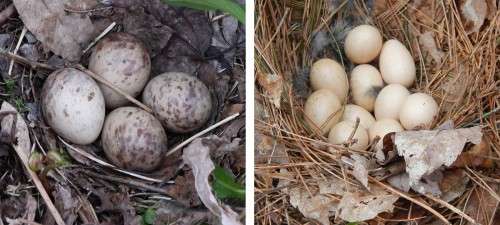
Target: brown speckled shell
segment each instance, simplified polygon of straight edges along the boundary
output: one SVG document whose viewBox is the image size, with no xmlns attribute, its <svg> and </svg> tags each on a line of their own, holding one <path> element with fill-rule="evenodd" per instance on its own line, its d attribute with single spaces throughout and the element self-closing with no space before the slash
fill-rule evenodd
<svg viewBox="0 0 500 225">
<path fill-rule="evenodd" d="M 41 103 L 43 115 L 48 125 L 59 135 L 73 143 L 83 145 L 92 143 L 97 139 L 101 131 L 103 125 L 105 114 L 105 105 L 103 96 L 99 87 L 95 81 L 84 72 L 71 68 L 65 68 L 56 71 L 49 75 L 43 86 L 41 94 Z"/>
<path fill-rule="evenodd" d="M 146 49 L 140 41 L 132 35 L 125 33 L 112 33 L 97 44 L 90 58 L 89 65 L 89 69 L 102 77 L 124 92 L 134 97 L 140 94 L 150 77 L 151 64 L 149 55 Z M 114 108 L 126 105 L 128 101 L 127 99 L 104 84 L 99 84 L 102 90 L 106 103 L 106 107 L 110 108 Z"/>
<path fill-rule="evenodd" d="M 154 116 L 139 108 L 135 107 L 122 107 L 116 109 L 110 113 L 106 118 L 101 136 L 103 149 L 108 159 L 121 168 L 146 172 L 153 170 L 160 164 L 163 155 L 167 150 L 167 136 L 160 122 Z"/>
<path fill-rule="evenodd" d="M 208 88 L 197 78 L 184 73 L 172 72 L 168 72 L 157 76 L 150 81 L 144 90 L 143 95 L 143 102 L 150 107 L 151 107 L 164 126 L 170 131 L 178 133 L 187 133 L 201 128 L 209 119 L 212 107 L 212 101 Z"/>
</svg>

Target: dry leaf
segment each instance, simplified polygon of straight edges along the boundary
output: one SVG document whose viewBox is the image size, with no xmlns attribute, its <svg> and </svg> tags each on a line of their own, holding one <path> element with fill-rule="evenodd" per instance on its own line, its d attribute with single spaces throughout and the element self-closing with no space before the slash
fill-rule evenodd
<svg viewBox="0 0 500 225">
<path fill-rule="evenodd" d="M 12 145 L 16 151 L 23 162 L 28 163 L 30 154 L 31 144 L 28 128 L 26 123 L 23 118 L 16 110 L 13 106 L 8 103 L 9 102 L 4 101 L 1 107 L 0 112 L 5 112 L 9 111 L 12 112 L 16 112 L 17 120 L 15 128 L 15 143 L 12 143 Z M 13 115 L 10 115 L 3 118 L 1 122 L 1 137 L 7 134 L 10 135 L 13 121 Z"/>
<path fill-rule="evenodd" d="M 487 4 L 485 0 L 463 0 L 460 7 L 460 11 L 462 16 L 466 23 L 464 24 L 466 32 L 469 33 L 478 32 L 483 24 L 488 12 Z"/>
<path fill-rule="evenodd" d="M 424 175 L 429 175 L 437 169 L 444 165 L 449 166 L 454 162 L 463 149 L 467 142 L 478 144 L 481 140 L 482 135 L 480 127 L 476 126 L 477 127 L 445 130 L 432 130 L 410 131 L 397 132 L 395 138 L 395 143 L 399 155 L 404 157 L 406 164 L 406 171 L 409 175 L 410 186 L 417 184 Z"/>
<path fill-rule="evenodd" d="M 491 158 L 487 158 L 491 153 L 491 144 L 485 135 L 482 140 L 478 145 L 474 145 L 469 151 L 464 152 L 458 156 L 457 160 L 452 164 L 452 167 L 457 167 L 462 168 L 468 166 L 473 167 L 494 168 L 494 163 Z"/>
<path fill-rule="evenodd" d="M 368 166 L 368 161 L 365 157 L 355 153 L 353 153 L 350 157 L 350 158 L 345 157 L 345 156 L 341 157 L 341 161 L 353 167 L 352 175 L 365 187 L 369 190 L 370 190 L 368 186 L 368 170 L 369 164 Z"/>
<path fill-rule="evenodd" d="M 283 164 L 288 163 L 287 148 L 283 144 L 278 142 L 276 139 L 266 135 L 261 134 L 260 132 L 256 132 L 254 137 L 255 139 L 255 163 L 272 163 Z"/>
<path fill-rule="evenodd" d="M 410 187 L 415 191 L 418 193 L 423 194 L 429 194 L 435 196 L 441 196 L 442 193 L 439 186 L 443 178 L 443 173 L 439 170 L 437 170 L 432 173 L 428 175 L 424 175 L 421 179 L 414 183 L 409 183 Z"/>
<path fill-rule="evenodd" d="M 52 194 L 54 197 L 54 202 L 56 207 L 61 214 L 66 224 L 73 224 L 77 220 L 78 214 L 77 214 L 80 203 L 77 197 L 70 188 L 69 186 L 64 186 L 60 184 L 56 184 Z"/>
<path fill-rule="evenodd" d="M 394 206 L 393 204 L 400 198 L 396 195 L 391 194 L 379 188 L 374 188 L 373 193 L 374 194 L 370 194 L 362 196 L 358 193 L 346 193 L 343 197 L 338 205 L 338 211 L 337 213 L 338 217 L 346 221 L 353 222 L 359 222 L 372 219 L 376 217 L 379 213 L 386 212 L 392 212 Z"/>
<path fill-rule="evenodd" d="M 272 103 L 278 108 L 280 108 L 281 96 L 283 89 L 283 78 L 280 76 L 276 74 L 264 74 L 258 73 L 257 75 L 257 79 L 259 84 L 264 90 L 266 94 L 271 100 Z"/>
<path fill-rule="evenodd" d="M 332 199 L 328 197 L 321 194 L 317 194 L 313 196 L 310 195 L 308 191 L 302 188 L 294 188 L 290 190 L 290 204 L 295 207 L 307 218 L 313 219 L 318 221 L 324 225 L 330 225 L 329 217 L 334 215 L 337 208 L 337 203 Z"/>
<path fill-rule="evenodd" d="M 423 34 L 419 36 L 419 41 L 424 50 L 427 51 L 437 64 L 441 64 L 442 58 L 446 55 L 442 51 L 438 49 L 432 33 L 428 31 Z"/>
<path fill-rule="evenodd" d="M 335 177 L 330 177 L 325 180 L 319 180 L 318 185 L 320 190 L 320 194 L 334 194 L 342 196 L 347 190 L 346 185 L 347 183 L 343 180 L 339 179 Z M 351 191 L 358 191 L 355 187 L 351 187 Z"/>
<path fill-rule="evenodd" d="M 94 37 L 96 33 L 95 28 L 90 19 L 86 14 L 65 12 L 65 4 L 70 2 L 67 0 L 12 0 L 21 18 L 25 25 L 46 47 L 57 55 L 59 55 L 68 60 L 77 62 L 80 58 L 83 50 Z"/>
<path fill-rule="evenodd" d="M 444 201 L 449 202 L 463 195 L 463 194 L 467 189 L 467 185 L 470 180 L 465 171 L 461 169 L 451 169 L 453 170 L 444 171 L 443 178 L 439 185 L 442 192 L 443 193 L 441 197 Z"/>
<path fill-rule="evenodd" d="M 389 177 L 387 180 L 390 185 L 402 191 L 407 192 L 410 190 L 409 179 L 409 177 L 407 173 L 402 173 Z"/>
<path fill-rule="evenodd" d="M 209 178 L 212 171 L 215 168 L 210 156 L 211 147 L 209 143 L 204 143 L 204 141 L 209 142 L 212 137 L 200 138 L 195 139 L 192 143 L 185 148 L 182 157 L 185 163 L 192 168 L 195 179 L 195 187 L 199 197 L 205 206 L 214 214 L 220 217 L 223 225 L 241 225 L 238 219 L 238 215 L 230 208 L 219 203 L 212 192 L 209 182 Z"/>
</svg>

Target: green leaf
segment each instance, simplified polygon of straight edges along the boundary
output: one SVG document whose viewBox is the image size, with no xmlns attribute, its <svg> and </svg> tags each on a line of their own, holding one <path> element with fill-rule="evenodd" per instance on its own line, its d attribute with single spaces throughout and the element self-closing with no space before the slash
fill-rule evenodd
<svg viewBox="0 0 500 225">
<path fill-rule="evenodd" d="M 232 0 L 162 0 L 164 3 L 175 6 L 184 7 L 200 10 L 219 10 L 230 14 L 236 18 L 240 22 L 245 25 L 245 9 L 240 5 Z"/>
<path fill-rule="evenodd" d="M 153 225 L 156 217 L 156 213 L 155 209 L 151 208 L 148 208 L 142 215 L 142 224 L 145 225 Z"/>
<path fill-rule="evenodd" d="M 243 186 L 235 181 L 234 177 L 228 171 L 217 165 L 212 174 L 214 176 L 214 180 L 212 183 L 212 187 L 215 193 L 219 199 L 235 199 L 243 201 L 245 200 L 245 190 Z"/>
<path fill-rule="evenodd" d="M 347 223 L 347 225 L 358 225 L 358 223 L 356 222 L 351 222 Z"/>
</svg>

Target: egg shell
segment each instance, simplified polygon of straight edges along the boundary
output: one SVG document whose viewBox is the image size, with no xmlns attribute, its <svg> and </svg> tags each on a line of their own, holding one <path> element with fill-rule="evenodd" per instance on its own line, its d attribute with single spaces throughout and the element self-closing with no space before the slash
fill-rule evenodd
<svg viewBox="0 0 500 225">
<path fill-rule="evenodd" d="M 206 123 L 210 116 L 212 108 L 212 99 L 209 90 L 202 81 L 195 77 L 184 73 L 173 72 L 169 72 L 157 76 L 148 83 L 143 93 L 143 102 L 152 109 L 167 130 L 178 133 L 187 133 L 199 129 Z"/>
<path fill-rule="evenodd" d="M 367 130 L 363 127 L 359 126 L 356 128 L 356 124 L 351 121 L 341 121 L 332 127 L 331 131 L 329 133 L 328 137 L 328 141 L 333 144 L 346 144 L 355 128 L 356 129 L 354 134 L 352 138 L 353 140 L 357 141 L 348 148 L 361 151 L 364 150 L 368 147 L 369 143 L 369 138 Z"/>
<path fill-rule="evenodd" d="M 410 87 L 416 79 L 416 69 L 414 60 L 407 48 L 403 44 L 397 40 L 392 39 L 385 42 L 382 48 L 379 60 L 379 67 L 383 80 L 388 84 L 400 84 L 406 87 Z"/>
<path fill-rule="evenodd" d="M 149 55 L 143 44 L 136 38 L 128 33 L 112 33 L 98 43 L 95 48 L 90 58 L 89 65 L 89 69 L 111 83 L 117 88 L 134 97 L 140 94 L 150 77 L 151 63 Z M 99 83 L 104 96 L 107 108 L 114 108 L 126 105 L 129 101 L 122 95 L 103 84 Z"/>
<path fill-rule="evenodd" d="M 354 103 L 362 107 L 371 113 L 374 109 L 374 104 L 379 91 L 383 88 L 384 84 L 381 76 L 379 71 L 374 66 L 367 64 L 363 64 L 357 66 L 352 70 L 350 78 L 350 84 Z"/>
<path fill-rule="evenodd" d="M 379 54 L 382 48 L 383 40 L 381 35 L 379 31 L 376 27 L 369 25 L 359 25 L 351 30 L 347 35 L 345 40 L 344 49 L 346 54 L 350 61 L 354 63 L 359 64 L 367 63 L 375 59 Z"/>
<path fill-rule="evenodd" d="M 342 107 L 341 103 L 338 98 L 332 90 L 326 89 L 321 89 L 314 92 L 310 95 L 306 101 L 304 108 L 304 112 L 306 116 L 306 120 L 311 127 L 316 127 L 321 129 L 322 134 L 326 134 L 340 119 L 342 115 Z"/>
<path fill-rule="evenodd" d="M 400 121 L 404 128 L 410 130 L 420 128 L 430 128 L 433 121 L 438 114 L 438 105 L 432 96 L 424 93 L 415 93 L 408 96 L 404 102 L 402 106 L 400 111 L 399 116 Z"/>
<path fill-rule="evenodd" d="M 44 118 L 47 123 L 57 134 L 73 143 L 83 145 L 93 143 L 98 137 L 102 128 L 105 116 L 105 104 L 103 96 L 99 87 L 93 79 L 85 73 L 79 70 L 72 68 L 64 68 L 51 73 L 46 80 L 43 86 L 41 94 L 41 105 Z"/>
<path fill-rule="evenodd" d="M 374 112 L 376 120 L 384 119 L 388 118 L 398 120 L 399 118 L 399 113 L 403 104 L 406 99 L 410 94 L 406 87 L 399 84 L 391 84 L 384 87 L 379 93 L 376 99 L 374 107 Z"/>
<path fill-rule="evenodd" d="M 339 120 L 344 121 L 350 121 L 355 123 L 357 118 L 361 119 L 360 120 L 360 126 L 365 127 L 363 128 L 368 129 L 375 121 L 375 119 L 371 113 L 370 113 L 365 109 L 357 105 L 351 104 L 347 104 L 344 108 L 344 112 L 342 118 Z"/>
<path fill-rule="evenodd" d="M 328 58 L 324 58 L 317 61 L 312 65 L 310 73 L 310 83 L 313 90 L 325 89 L 329 89 L 333 91 L 338 97 L 339 101 L 343 102 L 347 96 L 349 88 L 349 84 L 345 70 L 343 66 L 336 61 Z"/>
<path fill-rule="evenodd" d="M 382 141 L 385 135 L 392 132 L 399 132 L 404 130 L 404 129 L 399 122 L 393 119 L 380 119 L 382 120 L 378 120 L 369 128 L 368 132 L 369 134 L 370 142 L 373 142 L 376 137 L 380 137 L 380 138 L 375 147 L 377 149 L 382 149 L 383 145 L 383 141 Z"/>
<path fill-rule="evenodd" d="M 146 172 L 154 170 L 161 162 L 164 154 L 167 150 L 167 136 L 159 120 L 152 115 L 141 109 L 136 107 L 121 107 L 112 111 L 106 118 L 102 133 L 102 145 L 107 158 L 116 165 L 124 169 L 140 171 Z"/>
</svg>

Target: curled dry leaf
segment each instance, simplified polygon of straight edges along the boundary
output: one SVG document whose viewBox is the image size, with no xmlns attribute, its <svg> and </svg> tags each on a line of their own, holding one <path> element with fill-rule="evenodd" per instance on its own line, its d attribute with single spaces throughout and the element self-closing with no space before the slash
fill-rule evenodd
<svg viewBox="0 0 500 225">
<path fill-rule="evenodd" d="M 346 221 L 353 222 L 358 222 L 372 219 L 376 217 L 379 213 L 386 212 L 392 212 L 395 202 L 400 198 L 396 195 L 391 194 L 379 188 L 374 188 L 371 194 L 363 195 L 359 193 L 346 193 L 341 200 L 338 206 L 338 217 Z"/>
<path fill-rule="evenodd" d="M 261 132 L 256 132 L 254 137 L 255 139 L 255 163 L 271 163 L 284 164 L 289 162 L 287 152 L 287 147 L 280 143 L 275 139 L 269 136 L 259 133 Z"/>
<path fill-rule="evenodd" d="M 266 74 L 258 73 L 257 76 L 257 80 L 259 84 L 264 90 L 266 94 L 271 100 L 272 103 L 278 108 L 280 108 L 281 96 L 281 95 L 283 91 L 283 85 L 284 85 L 282 77 L 276 74 L 270 74 L 272 73 Z"/>
<path fill-rule="evenodd" d="M 368 166 L 368 161 L 365 157 L 355 153 L 354 153 L 349 157 L 351 158 L 343 157 L 340 159 L 353 167 L 352 175 L 365 187 L 369 190 L 371 189 L 368 186 L 368 170 L 369 164 Z"/>
<path fill-rule="evenodd" d="M 13 2 L 21 18 L 25 25 L 46 47 L 57 55 L 59 55 L 68 60 L 73 61 L 78 61 L 82 54 L 83 50 L 94 37 L 96 34 L 95 28 L 90 19 L 87 15 L 83 14 L 67 12 L 65 10 L 65 5 L 69 0 L 14 0 Z"/>
<path fill-rule="evenodd" d="M 477 126 L 476 127 L 456 129 L 442 130 L 405 131 L 396 133 L 395 139 L 395 143 L 399 155 L 404 157 L 406 164 L 406 171 L 409 175 L 410 186 L 417 184 L 424 175 L 429 175 L 442 166 L 451 166 L 463 149 L 467 142 L 471 142 L 475 144 L 479 144 L 482 137 L 481 127 Z"/>
<path fill-rule="evenodd" d="M 230 208 L 219 203 L 212 192 L 209 182 L 209 178 L 211 173 L 215 168 L 210 156 L 211 147 L 215 147 L 210 143 L 208 143 L 213 136 L 212 137 L 202 138 L 197 138 L 188 146 L 184 150 L 182 157 L 185 163 L 192 168 L 195 181 L 195 187 L 199 197 L 205 206 L 214 214 L 220 217 L 223 225 L 241 225 L 238 219 L 238 215 Z"/>
</svg>

